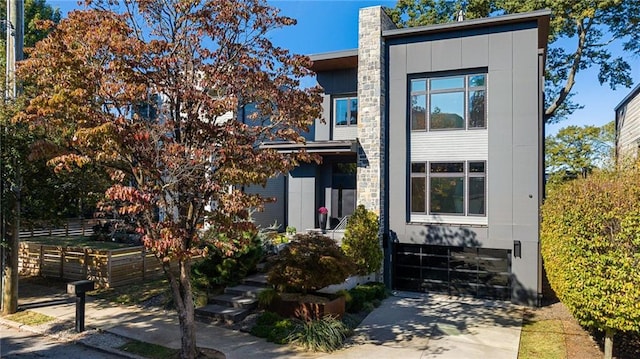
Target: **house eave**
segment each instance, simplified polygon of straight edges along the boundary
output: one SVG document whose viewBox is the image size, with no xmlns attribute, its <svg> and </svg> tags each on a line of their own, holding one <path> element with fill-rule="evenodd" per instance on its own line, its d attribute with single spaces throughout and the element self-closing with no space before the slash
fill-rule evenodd
<svg viewBox="0 0 640 359">
<path fill-rule="evenodd" d="M 357 152 L 357 140 L 331 140 L 329 141 L 310 141 L 304 144 L 292 142 L 268 142 L 260 145 L 260 149 L 274 149 L 281 153 L 294 153 L 303 150 L 308 153 L 312 153 L 324 155 L 355 155 Z"/>
<path fill-rule="evenodd" d="M 483 18 L 473 19 L 456 22 L 415 27 L 386 30 L 382 32 L 382 36 L 387 39 L 394 38 L 415 36 L 474 29 L 492 27 L 499 25 L 505 25 L 533 21 L 537 21 L 537 26 L 539 30 L 538 37 L 538 48 L 547 49 L 551 11 L 546 9 L 529 12 Z"/>
</svg>

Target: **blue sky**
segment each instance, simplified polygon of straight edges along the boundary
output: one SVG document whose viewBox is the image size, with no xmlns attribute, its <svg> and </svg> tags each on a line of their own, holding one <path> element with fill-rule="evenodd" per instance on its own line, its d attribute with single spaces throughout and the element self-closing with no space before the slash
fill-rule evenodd
<svg viewBox="0 0 640 359">
<path fill-rule="evenodd" d="M 330 0 L 269 0 L 270 4 L 281 9 L 283 15 L 297 19 L 297 25 L 274 31 L 271 35 L 273 42 L 289 49 L 294 53 L 311 54 L 348 49 L 353 49 L 357 47 L 358 15 L 358 9 L 363 7 L 379 5 L 393 7 L 397 1 L 344 0 L 340 1 Z M 583 109 L 575 111 L 573 115 L 557 124 L 547 126 L 547 134 L 553 134 L 563 127 L 571 125 L 595 125 L 600 126 L 614 119 L 613 108 L 632 90 L 624 87 L 619 87 L 614 91 L 606 84 L 601 86 L 597 79 L 597 69 L 591 68 L 578 73 L 573 91 L 575 95 L 574 100 L 583 105 Z M 76 0 L 47 0 L 48 4 L 61 9 L 64 15 L 68 11 L 79 7 Z M 627 60 L 632 68 L 632 76 L 634 80 L 634 87 L 640 80 L 640 57 L 627 55 Z M 571 50 L 572 41 L 565 41 L 562 46 L 568 46 L 567 50 Z"/>
</svg>

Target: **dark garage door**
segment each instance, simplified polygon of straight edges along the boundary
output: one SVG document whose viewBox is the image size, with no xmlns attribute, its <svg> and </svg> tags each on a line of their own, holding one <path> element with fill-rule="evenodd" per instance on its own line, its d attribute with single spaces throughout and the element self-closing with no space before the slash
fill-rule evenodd
<svg viewBox="0 0 640 359">
<path fill-rule="evenodd" d="M 396 243 L 395 247 L 394 264 L 394 288 L 398 290 L 445 293 L 451 295 L 473 296 L 483 298 L 510 300 L 511 284 L 510 278 L 511 268 L 510 258 L 512 251 L 503 249 L 473 248 L 408 244 Z"/>
</svg>

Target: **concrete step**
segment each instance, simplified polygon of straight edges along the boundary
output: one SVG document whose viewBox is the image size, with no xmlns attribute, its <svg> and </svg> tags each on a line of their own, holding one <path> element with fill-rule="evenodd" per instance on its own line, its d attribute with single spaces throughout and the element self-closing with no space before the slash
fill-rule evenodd
<svg viewBox="0 0 640 359">
<path fill-rule="evenodd" d="M 259 287 L 271 287 L 267 280 L 267 274 L 265 273 L 259 273 L 247 277 L 242 281 L 244 285 L 249 285 Z"/>
<path fill-rule="evenodd" d="M 251 313 L 250 309 L 237 308 L 219 305 L 220 304 L 209 304 L 205 306 L 195 309 L 195 316 L 199 321 L 209 323 L 219 321 L 223 321 L 229 323 L 238 322 L 244 319 L 247 315 Z"/>
<path fill-rule="evenodd" d="M 247 285 L 243 284 L 238 286 L 230 287 L 225 288 L 224 293 L 226 294 L 230 294 L 238 296 L 243 296 L 253 298 L 257 298 L 258 293 L 266 289 L 265 287 L 251 285 Z"/>
<path fill-rule="evenodd" d="M 221 294 L 223 295 L 218 295 L 210 299 L 210 302 L 223 306 L 238 308 L 249 309 L 254 309 L 257 305 L 257 299 L 255 298 L 238 295 L 230 294 Z"/>
</svg>

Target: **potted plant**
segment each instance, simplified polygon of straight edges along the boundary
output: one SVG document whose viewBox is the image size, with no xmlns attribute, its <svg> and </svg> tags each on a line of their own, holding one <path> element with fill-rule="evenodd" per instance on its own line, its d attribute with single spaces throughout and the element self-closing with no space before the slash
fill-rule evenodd
<svg viewBox="0 0 640 359">
<path fill-rule="evenodd" d="M 272 301 L 269 309 L 283 316 L 294 316 L 305 320 L 320 318 L 326 315 L 343 316 L 345 308 L 345 298 L 341 296 L 329 296 L 315 291 L 329 285 L 341 283 L 356 271 L 353 263 L 343 252 L 332 239 L 316 233 L 310 234 L 297 234 L 292 242 L 278 254 L 268 274 L 268 282 L 276 286 L 279 295 Z"/>
<path fill-rule="evenodd" d="M 318 209 L 319 217 L 319 222 L 320 230 L 321 228 L 323 234 L 326 233 L 326 229 L 328 213 L 328 209 L 327 208 L 323 206 Z"/>
</svg>

